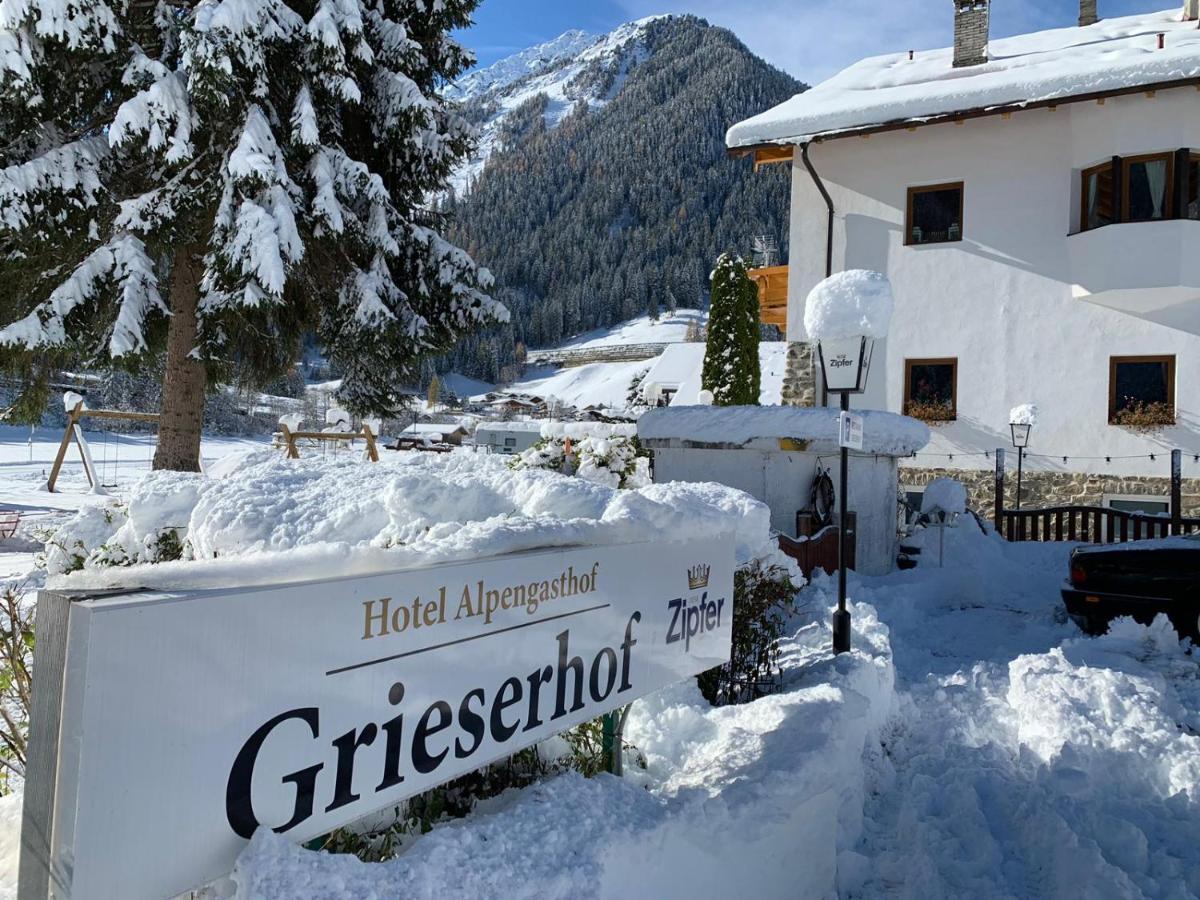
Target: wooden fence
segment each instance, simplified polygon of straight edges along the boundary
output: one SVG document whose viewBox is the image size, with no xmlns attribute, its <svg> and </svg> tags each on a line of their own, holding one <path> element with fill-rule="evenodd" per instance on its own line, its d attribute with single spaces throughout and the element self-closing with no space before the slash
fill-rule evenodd
<svg viewBox="0 0 1200 900">
<path fill-rule="evenodd" d="M 1105 507 L 1073 505 L 1030 509 L 1006 509 L 1004 505 L 1005 471 L 1005 451 L 997 448 L 996 457 L 994 510 L 994 522 L 997 532 L 1009 541 L 1064 541 L 1102 544 L 1118 543 L 1186 534 L 1200 533 L 1200 518 L 1182 516 L 1181 450 L 1171 451 L 1169 514 L 1165 516 L 1133 512 Z"/>
</svg>

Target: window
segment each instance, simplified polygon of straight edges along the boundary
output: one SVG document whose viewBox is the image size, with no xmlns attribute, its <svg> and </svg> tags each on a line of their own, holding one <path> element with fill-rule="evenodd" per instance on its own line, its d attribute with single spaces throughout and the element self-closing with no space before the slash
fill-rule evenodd
<svg viewBox="0 0 1200 900">
<path fill-rule="evenodd" d="M 927 422 L 950 421 L 956 419 L 957 393 L 957 360 L 953 358 L 939 359 L 911 359 L 905 361 L 905 382 L 904 413 Z"/>
<path fill-rule="evenodd" d="M 1109 508 L 1121 511 L 1154 515 L 1169 514 L 1170 510 L 1169 499 L 1164 497 L 1138 496 L 1111 496 L 1105 498 L 1104 505 Z"/>
<path fill-rule="evenodd" d="M 903 502 L 901 513 L 903 525 L 909 525 L 916 524 L 920 517 L 925 487 L 901 486 L 900 492 Z"/>
<path fill-rule="evenodd" d="M 1114 201 L 1113 166 L 1111 162 L 1085 170 L 1083 176 L 1081 231 L 1110 224 L 1114 221 Z"/>
<path fill-rule="evenodd" d="M 906 244 L 913 245 L 958 241 L 962 239 L 964 183 L 959 183 L 910 188 L 908 192 L 906 229 Z"/>
<path fill-rule="evenodd" d="M 1171 214 L 1171 190 L 1174 158 L 1172 154 L 1157 154 L 1123 159 L 1123 211 L 1122 220 L 1126 222 L 1140 222 L 1169 218 Z"/>
<path fill-rule="evenodd" d="M 1152 428 L 1175 424 L 1175 356 L 1141 356 L 1137 357 L 1113 357 L 1110 361 L 1109 424 L 1138 428 Z"/>
<path fill-rule="evenodd" d="M 504 447 L 515 447 L 516 443 L 516 439 L 511 437 L 504 439 Z"/>
</svg>

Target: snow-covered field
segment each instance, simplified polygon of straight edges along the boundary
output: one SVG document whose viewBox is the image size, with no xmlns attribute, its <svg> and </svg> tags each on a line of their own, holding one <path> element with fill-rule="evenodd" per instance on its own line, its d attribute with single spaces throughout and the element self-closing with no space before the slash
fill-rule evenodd
<svg viewBox="0 0 1200 900">
<path fill-rule="evenodd" d="M 634 360 L 634 361 L 593 363 L 570 367 L 539 366 L 530 368 L 521 379 L 502 389 L 506 392 L 551 397 L 576 408 L 584 408 L 590 405 L 619 409 L 625 408 L 632 379 L 648 370 L 653 360 Z"/>
<path fill-rule="evenodd" d="M 627 763 L 627 778 L 563 776 L 488 802 L 469 818 L 439 825 L 390 863 L 374 864 L 304 850 L 271 833 L 260 833 L 242 855 L 235 874 L 240 897 L 700 897 L 1123 898 L 1200 896 L 1200 663 L 1168 628 L 1119 622 L 1105 638 L 1086 638 L 1062 616 L 1058 588 L 1065 574 L 1069 545 L 1008 544 L 984 534 L 966 517 L 946 534 L 944 568 L 927 558 L 917 570 L 849 580 L 856 628 L 854 653 L 834 659 L 827 622 L 837 580 L 821 575 L 805 589 L 784 645 L 782 691 L 741 707 L 709 708 L 689 681 L 635 704 L 626 736 L 647 758 L 645 771 Z M 189 509 L 196 539 L 221 545 L 223 564 L 205 577 L 260 571 L 271 554 L 289 559 L 289 576 L 306 577 L 299 565 L 371 565 L 441 547 L 458 554 L 548 526 L 558 540 L 602 539 L 611 531 L 655 527 L 686 506 L 698 525 L 741 508 L 741 557 L 762 531 L 754 505 L 738 507 L 729 493 L 657 488 L 616 492 L 598 485 L 562 485 L 548 472 L 509 473 L 499 461 L 466 455 L 397 457 L 378 466 L 311 459 L 293 465 L 268 454 L 227 455 L 245 442 L 217 441 L 205 444 L 215 485 L 196 493 L 141 490 L 145 509 L 132 505 L 131 548 L 151 521 L 146 511 Z M 70 494 L 38 494 L 39 462 L 22 461 L 22 437 L 12 429 L 0 446 L 0 505 L 41 502 L 47 520 L 62 506 L 104 501 L 84 494 L 76 462 Z M 18 819 L 15 799 L 0 800 L 0 895 L 14 895 Z M 154 577 L 171 584 L 191 562 L 96 570 L 67 578 L 79 584 Z M 538 519 L 568 501 L 575 524 Z M 242 499 L 275 510 L 268 516 L 243 516 Z M 366 498 L 328 512 L 339 491 Z M 29 541 L 5 556 L 31 564 Z M 485 518 L 498 504 L 509 511 L 500 519 Z"/>
<path fill-rule="evenodd" d="M 599 329 L 579 335 L 552 349 L 557 350 L 586 349 L 634 344 L 683 342 L 686 338 L 688 328 L 693 324 L 701 328 L 707 324 L 707 312 L 693 309 L 678 309 L 672 313 L 664 312 L 657 320 L 645 315 L 608 328 Z"/>
</svg>

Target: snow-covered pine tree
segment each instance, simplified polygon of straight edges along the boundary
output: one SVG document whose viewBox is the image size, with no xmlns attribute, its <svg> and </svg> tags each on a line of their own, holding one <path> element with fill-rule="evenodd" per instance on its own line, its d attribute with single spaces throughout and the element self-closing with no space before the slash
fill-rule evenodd
<svg viewBox="0 0 1200 900">
<path fill-rule="evenodd" d="M 715 406 L 757 405 L 759 401 L 761 375 L 758 351 L 759 337 L 759 306 L 756 286 L 747 275 L 747 266 L 736 254 L 724 253 L 720 257 L 712 274 L 711 299 L 706 348 L 702 372 L 702 386 L 713 393 Z"/>
<path fill-rule="evenodd" d="M 0 359 L 30 386 L 8 415 L 28 419 L 41 410 L 52 372 L 65 362 L 134 367 L 166 346 L 166 370 L 156 468 L 195 469 L 206 386 L 233 379 L 260 381 L 282 374 L 297 359 L 303 334 L 314 331 L 330 360 L 345 373 L 338 401 L 356 413 L 389 413 L 401 385 L 414 381 L 422 356 L 447 350 L 464 330 L 508 315 L 487 293 L 492 276 L 437 233 L 441 223 L 427 203 L 469 148 L 471 128 L 437 93 L 438 85 L 463 71 L 471 57 L 447 35 L 467 23 L 477 0 L 10 0 L 0 6 L 0 277 L 7 299 L 0 303 Z"/>
</svg>

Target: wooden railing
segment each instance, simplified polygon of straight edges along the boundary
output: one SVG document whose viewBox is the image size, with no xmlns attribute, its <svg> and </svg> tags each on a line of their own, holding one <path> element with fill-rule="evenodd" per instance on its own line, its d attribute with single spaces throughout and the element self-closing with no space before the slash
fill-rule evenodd
<svg viewBox="0 0 1200 900">
<path fill-rule="evenodd" d="M 1117 543 L 1165 537 L 1175 534 L 1200 533 L 1200 518 L 1176 518 L 1132 512 L 1104 507 L 1078 506 L 1063 506 L 1050 508 L 1000 511 L 999 531 L 1008 541 L 1064 541 L 1092 543 Z"/>
<path fill-rule="evenodd" d="M 781 551 L 794 559 L 806 578 L 810 578 L 813 572 L 818 568 L 830 574 L 838 570 L 838 541 L 839 529 L 832 525 L 824 528 L 811 537 L 792 538 L 783 534 L 778 535 L 778 543 Z M 855 566 L 855 542 L 852 534 L 846 545 L 847 567 L 852 570 Z"/>
<path fill-rule="evenodd" d="M 788 286 L 788 265 L 751 269 L 746 273 L 758 286 L 760 309 L 760 321 L 764 324 L 772 324 L 786 331 Z"/>
</svg>

